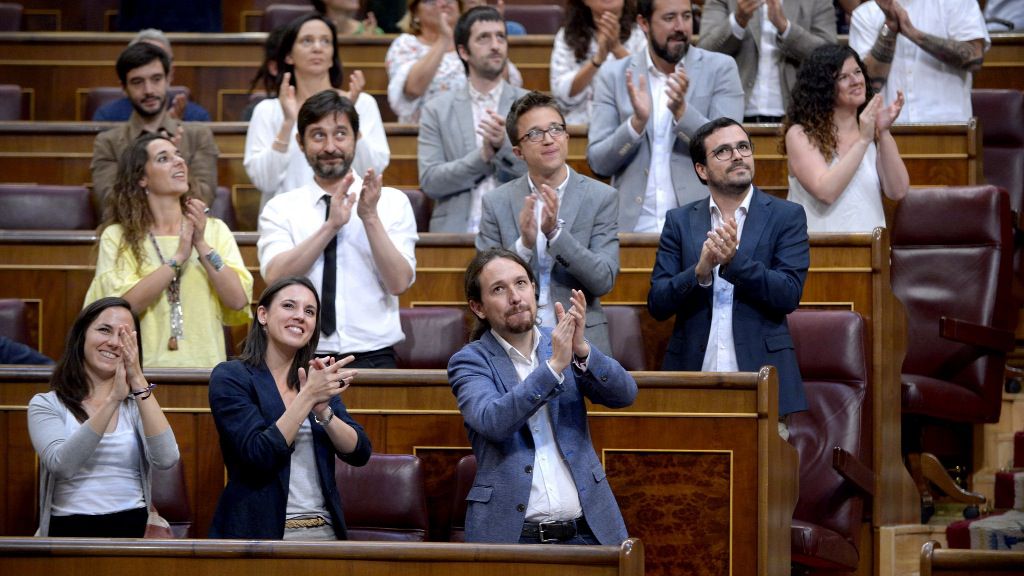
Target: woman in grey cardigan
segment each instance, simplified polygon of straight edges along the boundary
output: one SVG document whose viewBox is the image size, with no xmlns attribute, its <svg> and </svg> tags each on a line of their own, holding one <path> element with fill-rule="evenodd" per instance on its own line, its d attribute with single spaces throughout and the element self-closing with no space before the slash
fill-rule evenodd
<svg viewBox="0 0 1024 576">
<path fill-rule="evenodd" d="M 29 434 L 40 461 L 40 536 L 117 537 L 144 537 L 150 502 L 150 467 L 169 468 L 178 461 L 179 453 L 174 434 L 155 397 L 141 369 L 141 342 L 138 319 L 122 298 L 104 298 L 91 303 L 79 315 L 69 333 L 63 356 L 53 370 L 50 392 L 35 395 L 28 408 Z"/>
</svg>

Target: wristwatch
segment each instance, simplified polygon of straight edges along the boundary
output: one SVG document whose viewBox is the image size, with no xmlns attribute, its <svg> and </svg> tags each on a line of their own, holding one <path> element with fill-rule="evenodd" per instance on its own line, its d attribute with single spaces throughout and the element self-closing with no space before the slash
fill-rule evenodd
<svg viewBox="0 0 1024 576">
<path fill-rule="evenodd" d="M 329 405 L 327 408 L 327 415 L 322 421 L 319 414 L 313 413 L 315 422 L 325 428 L 334 417 L 334 413 L 332 408 Z"/>
<path fill-rule="evenodd" d="M 894 36 L 895 34 L 892 29 L 887 26 L 887 24 L 883 24 L 880 32 L 880 36 L 884 39 L 888 39 Z"/>
</svg>

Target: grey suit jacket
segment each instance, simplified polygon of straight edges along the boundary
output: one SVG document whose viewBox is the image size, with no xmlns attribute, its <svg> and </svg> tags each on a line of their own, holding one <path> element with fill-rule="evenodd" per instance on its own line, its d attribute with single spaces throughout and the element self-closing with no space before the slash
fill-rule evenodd
<svg viewBox="0 0 1024 576">
<path fill-rule="evenodd" d="M 547 250 L 553 259 L 550 286 L 538 286 L 542 290 L 549 289 L 550 305 L 560 301 L 567 311 L 571 301 L 571 289 L 583 290 L 587 300 L 586 325 L 585 335 L 589 342 L 607 354 L 611 353 L 606 316 L 600 304 L 600 297 L 612 290 L 619 267 L 618 204 L 615 190 L 600 182 L 579 174 L 569 168 L 569 180 L 559 207 L 558 217 L 564 221 L 563 230 Z M 527 174 L 490 192 L 484 196 L 480 229 L 476 241 L 478 251 L 500 246 L 515 252 L 515 245 L 520 236 L 518 216 L 530 191 Z M 529 262 L 539 280 L 538 260 L 535 251 Z"/>
<path fill-rule="evenodd" d="M 637 383 L 620 364 L 593 347 L 586 373 L 570 365 L 562 373 L 564 379 L 560 384 L 546 363 L 552 352 L 550 331 L 542 327 L 538 349 L 538 367 L 521 383 L 508 355 L 490 331 L 455 354 L 448 364 L 448 377 L 464 420 L 477 462 L 476 476 L 467 497 L 466 542 L 517 543 L 521 533 L 533 481 L 535 450 L 527 420 L 546 403 L 556 439 L 574 480 L 584 515 L 598 541 L 604 545 L 619 545 L 627 536 L 626 527 L 590 437 L 585 398 L 596 404 L 619 408 L 631 405 L 637 394 Z"/>
<path fill-rule="evenodd" d="M 619 190 L 619 229 L 624 232 L 634 232 L 644 200 L 652 152 L 653 112 L 644 133 L 637 139 L 633 138 L 629 124 L 633 109 L 627 90 L 625 76 L 627 69 L 632 69 L 634 78 L 641 75 L 648 79 L 647 52 L 641 52 L 602 67 L 595 80 L 595 92 L 588 135 L 587 159 L 592 170 L 598 175 L 611 177 L 613 186 Z M 735 61 L 730 57 L 690 46 L 684 60 L 689 82 L 684 116 L 674 127 L 670 171 L 678 205 L 683 205 L 708 195 L 707 189 L 698 179 L 688 152 L 689 138 L 697 129 L 710 120 L 724 116 L 743 121 L 744 97 Z"/>
<path fill-rule="evenodd" d="M 484 177 L 495 175 L 499 184 L 512 180 L 526 172 L 525 162 L 515 157 L 507 137 L 503 146 L 489 162 L 483 161 L 476 143 L 476 126 L 473 119 L 472 104 L 467 88 L 441 95 L 427 103 L 422 110 L 418 138 L 418 167 L 420 188 L 435 201 L 429 228 L 429 232 L 466 233 L 471 210 L 472 190 Z M 527 92 L 503 81 L 497 113 L 506 117 L 513 102 Z"/>
<path fill-rule="evenodd" d="M 818 46 L 837 43 L 835 12 L 831 0 L 786 0 L 783 5 L 783 11 L 791 26 L 785 40 L 777 36 L 777 45 L 781 55 L 778 63 L 784 107 L 788 105 L 789 92 L 795 84 L 797 70 L 802 61 Z M 729 15 L 736 11 L 737 0 L 705 0 L 701 20 L 701 31 L 698 47 L 731 55 L 736 59 L 744 91 L 748 95 L 753 89 L 757 73 L 762 28 L 762 10 L 756 10 L 746 28 L 746 33 L 741 41 L 732 34 Z"/>
</svg>

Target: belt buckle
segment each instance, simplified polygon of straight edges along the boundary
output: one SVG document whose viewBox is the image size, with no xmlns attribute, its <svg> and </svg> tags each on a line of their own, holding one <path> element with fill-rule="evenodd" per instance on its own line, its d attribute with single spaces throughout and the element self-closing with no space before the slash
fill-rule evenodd
<svg viewBox="0 0 1024 576">
<path fill-rule="evenodd" d="M 545 524 L 551 526 L 559 523 L 557 522 L 539 522 L 538 525 L 538 538 L 541 543 L 556 543 L 560 541 L 560 539 L 556 537 L 548 538 L 545 537 Z"/>
</svg>

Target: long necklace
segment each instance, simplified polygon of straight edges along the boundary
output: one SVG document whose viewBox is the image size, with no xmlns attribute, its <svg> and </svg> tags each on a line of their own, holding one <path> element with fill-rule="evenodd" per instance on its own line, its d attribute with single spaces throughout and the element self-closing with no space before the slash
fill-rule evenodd
<svg viewBox="0 0 1024 576">
<path fill-rule="evenodd" d="M 180 277 L 184 263 L 174 263 L 165 259 L 154 235 L 150 230 L 149 237 L 162 264 L 170 265 L 174 273 L 173 278 L 167 288 L 167 295 L 170 306 L 170 323 L 171 335 L 168 341 L 168 349 L 173 351 L 178 350 L 178 339 L 184 339 L 183 324 L 183 313 L 180 288 Z"/>
</svg>

